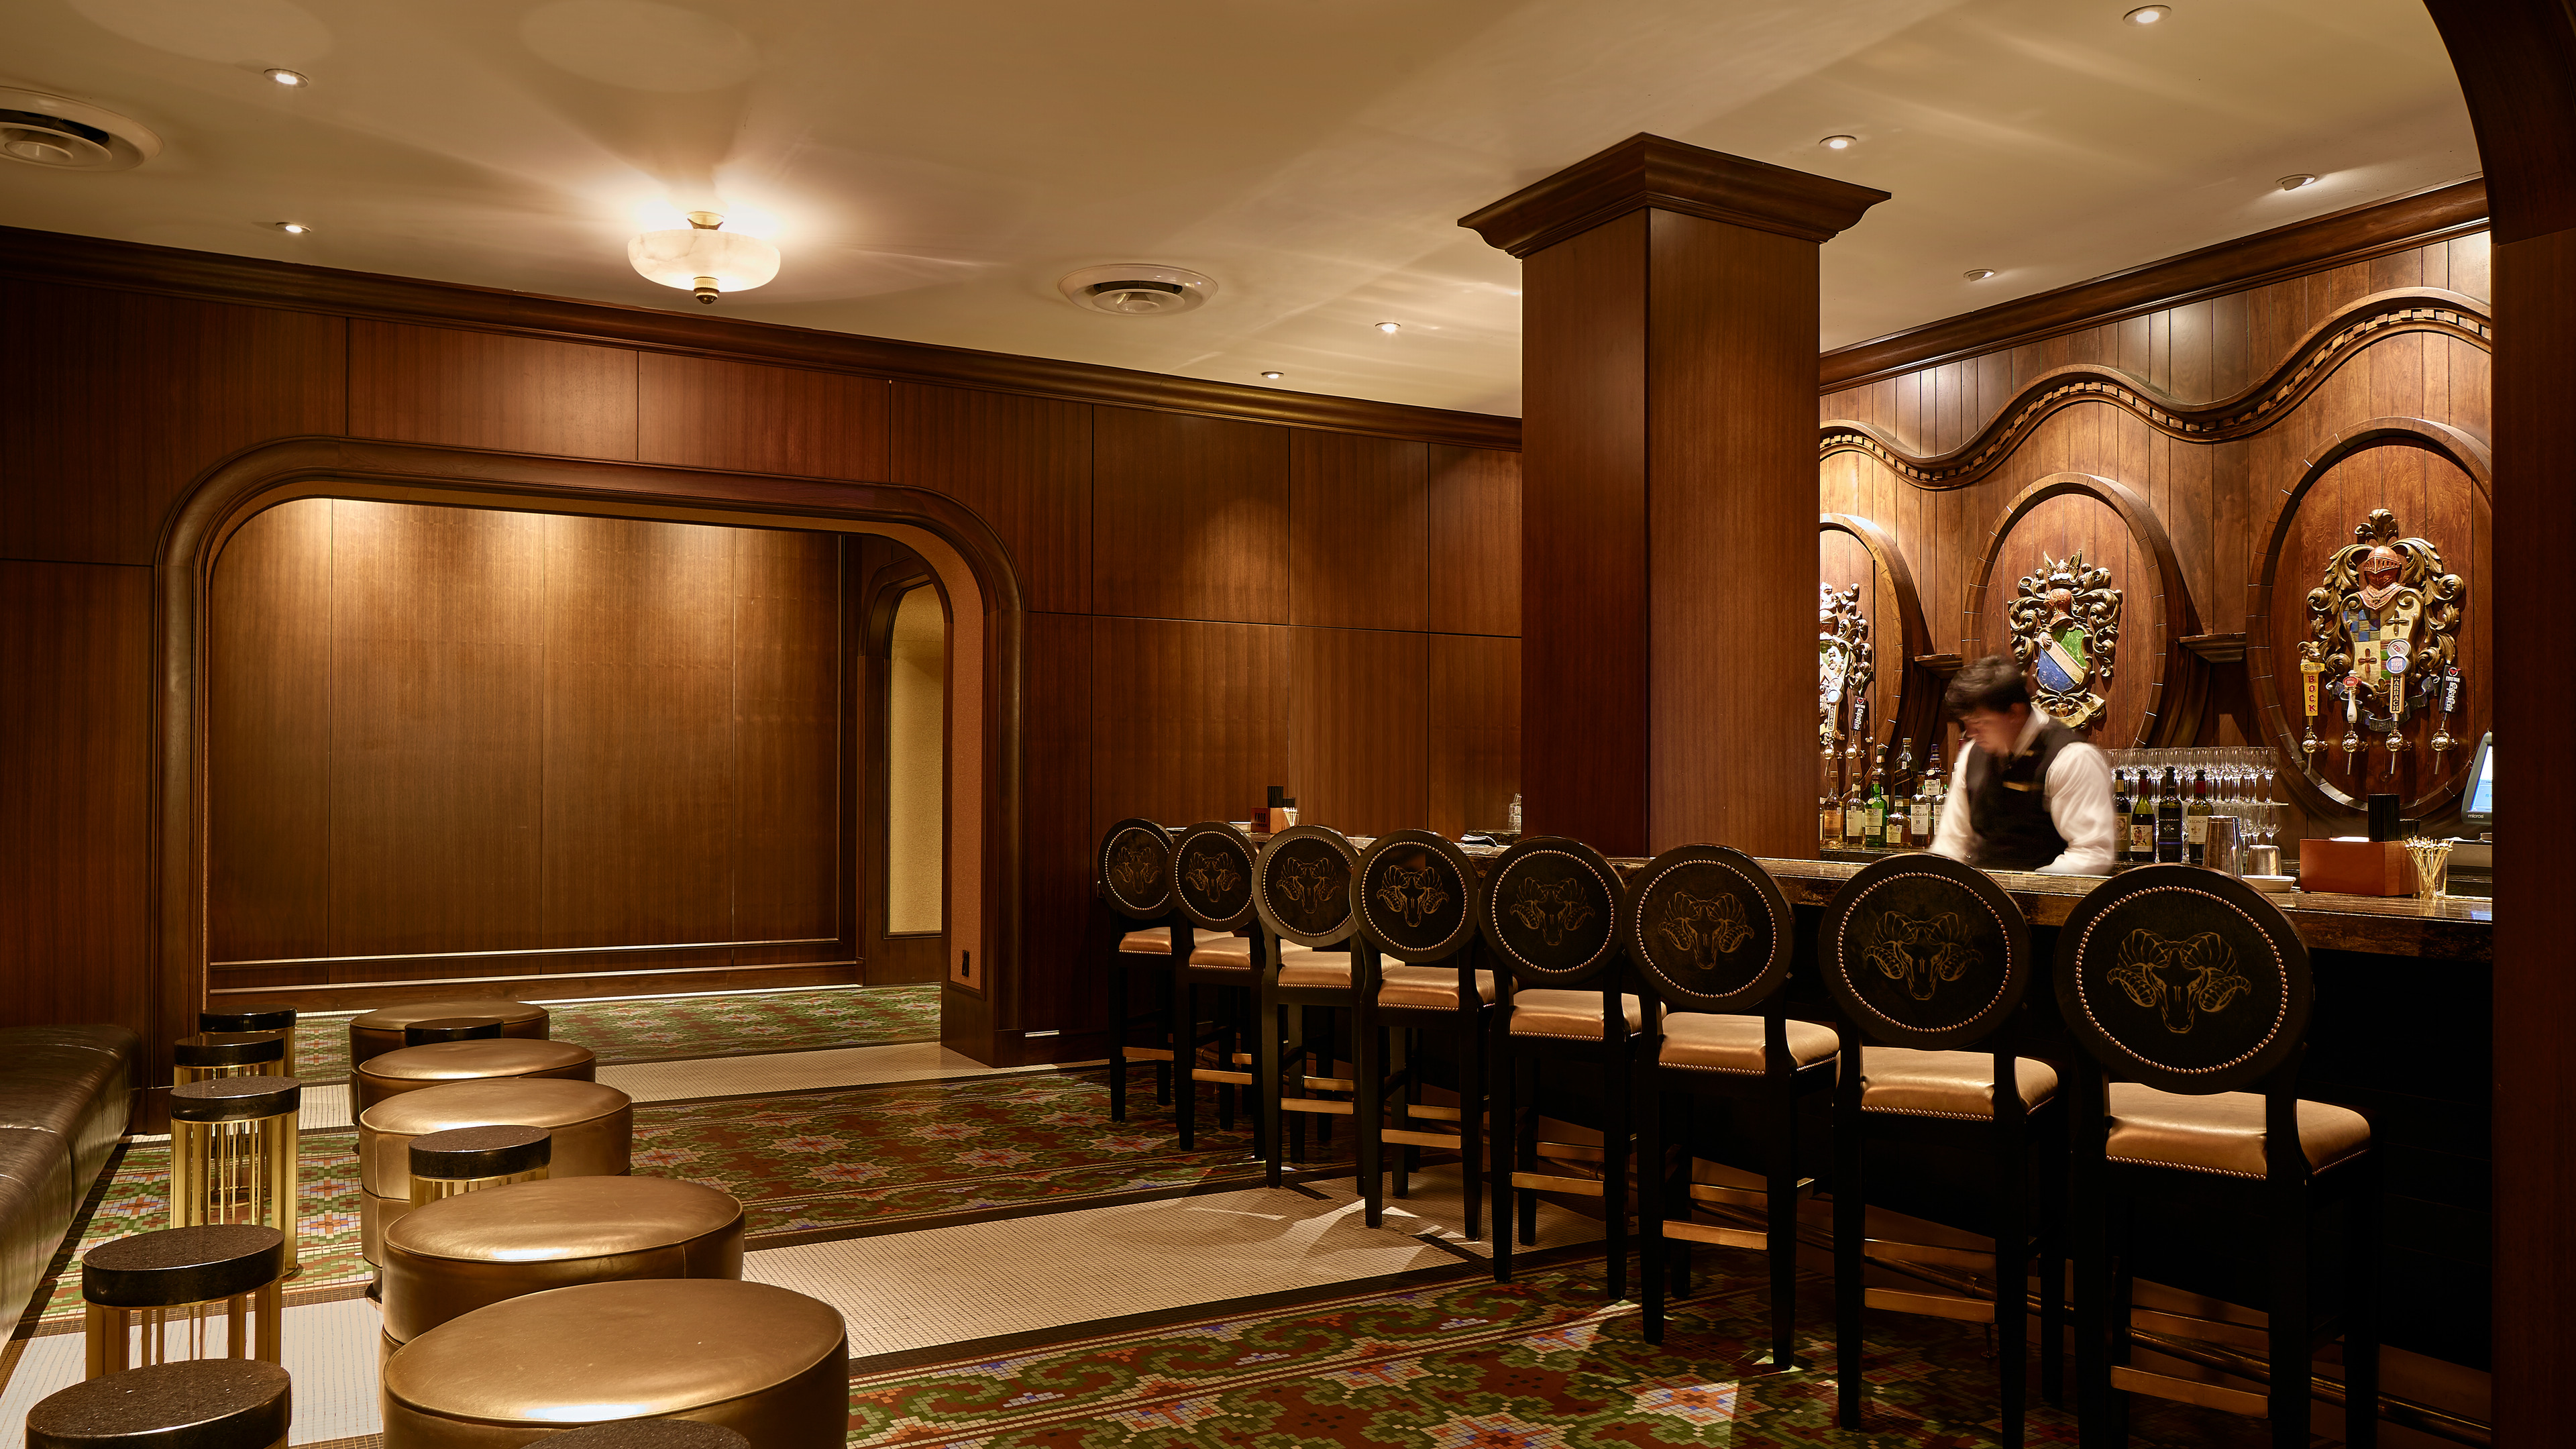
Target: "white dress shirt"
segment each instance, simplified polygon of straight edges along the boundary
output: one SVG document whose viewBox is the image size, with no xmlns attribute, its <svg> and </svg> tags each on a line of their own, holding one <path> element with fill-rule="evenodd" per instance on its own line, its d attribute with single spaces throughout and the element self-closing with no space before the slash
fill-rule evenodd
<svg viewBox="0 0 2576 1449">
<path fill-rule="evenodd" d="M 2053 758 L 2044 782 L 2044 799 L 2056 830 L 2067 843 L 2063 854 L 2039 869 L 2041 873 L 2107 875 L 2112 871 L 2120 823 L 2114 819 L 2112 773 L 2106 754 L 2092 745 L 2076 742 L 2062 747 Z M 1972 823 L 1968 785 L 1970 759 L 1979 747 L 1964 738 L 1931 850 L 1970 865 L 1980 865 L 1978 836 Z M 2048 717 L 2034 707 L 2014 749 L 2016 756 L 2029 749 Z"/>
</svg>

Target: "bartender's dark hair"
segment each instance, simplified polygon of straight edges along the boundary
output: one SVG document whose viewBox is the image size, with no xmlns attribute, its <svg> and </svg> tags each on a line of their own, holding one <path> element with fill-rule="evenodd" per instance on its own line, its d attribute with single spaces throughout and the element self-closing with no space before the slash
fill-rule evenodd
<svg viewBox="0 0 2576 1449">
<path fill-rule="evenodd" d="M 1944 702 L 1947 715 L 1955 721 L 1971 711 L 1984 710 L 2001 713 L 2030 703 L 2030 695 L 2020 664 L 2008 655 L 1990 655 L 1964 665 L 1945 689 Z"/>
</svg>

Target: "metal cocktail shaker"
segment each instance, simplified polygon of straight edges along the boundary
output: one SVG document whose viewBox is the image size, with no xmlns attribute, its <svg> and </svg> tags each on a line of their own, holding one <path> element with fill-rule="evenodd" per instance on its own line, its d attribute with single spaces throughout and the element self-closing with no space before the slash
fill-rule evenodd
<svg viewBox="0 0 2576 1449">
<path fill-rule="evenodd" d="M 2240 840 L 2241 821 L 2235 816 L 2212 815 L 2206 821 L 2203 863 L 2206 867 L 2236 877 L 2242 877 L 2244 849 Z"/>
</svg>

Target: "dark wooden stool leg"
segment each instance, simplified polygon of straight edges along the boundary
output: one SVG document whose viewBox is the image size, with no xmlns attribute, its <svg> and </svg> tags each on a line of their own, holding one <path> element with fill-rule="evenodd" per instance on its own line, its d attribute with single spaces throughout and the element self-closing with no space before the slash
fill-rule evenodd
<svg viewBox="0 0 2576 1449">
<path fill-rule="evenodd" d="M 1262 1149 L 1265 1165 L 1264 1179 L 1267 1186 L 1280 1187 L 1283 1181 L 1283 1110 L 1284 1083 L 1283 1042 L 1287 1020 L 1296 1015 L 1296 1009 L 1282 1006 L 1273 997 L 1266 978 L 1255 1013 L 1258 1035 L 1254 1048 L 1255 1087 L 1261 1118 Z"/>
<path fill-rule="evenodd" d="M 1624 1051 L 1604 1064 L 1603 1196 L 1608 1262 L 1606 1296 L 1614 1302 L 1627 1298 L 1630 1239 L 1628 1194 L 1632 1145 L 1630 1128 L 1629 1083 Z"/>
<path fill-rule="evenodd" d="M 1837 1425 L 1847 1431 L 1857 1431 L 1863 1426 L 1864 1296 L 1863 1245 L 1866 1231 L 1860 1101 L 1860 1063 L 1857 1038 L 1844 1036 L 1835 1110 L 1834 1245 L 1837 1353 Z"/>
<path fill-rule="evenodd" d="M 1521 1102 L 1515 1113 L 1515 1149 L 1513 1157 L 1515 1171 L 1535 1172 L 1538 1165 L 1539 1103 L 1542 1080 L 1540 1059 L 1533 1057 L 1515 1063 L 1515 1069 L 1521 1073 Z M 1518 1241 L 1525 1246 L 1535 1246 L 1539 1200 L 1535 1193 L 1521 1193 L 1517 1199 Z"/>
<path fill-rule="evenodd" d="M 1109 1115 L 1113 1122 L 1126 1122 L 1129 1063 L 1126 1053 L 1126 1040 L 1131 1016 L 1129 971 L 1113 961 L 1109 971 L 1112 1027 L 1109 1057 Z"/>
<path fill-rule="evenodd" d="M 2016 1449 L 2023 1443 L 2028 1369 L 2026 1286 L 2029 1272 L 2028 1229 L 2029 1185 L 2025 1117 L 2019 1108 L 2017 1083 L 2000 1069 L 1995 1077 L 1994 1190 L 1996 1196 L 1994 1226 L 1994 1320 L 2001 1416 L 1999 1442 L 2003 1449 Z"/>
<path fill-rule="evenodd" d="M 1664 1235 L 1664 1220 L 1671 1201 L 1669 1174 L 1664 1170 L 1665 1158 L 1663 1093 L 1652 1066 L 1638 1068 L 1632 1090 L 1637 1099 L 1637 1136 L 1640 1168 L 1638 1223 L 1640 1267 L 1643 1291 L 1642 1335 L 1647 1343 L 1659 1344 L 1663 1341 L 1669 1271 L 1665 1255 L 1683 1244 Z"/>
<path fill-rule="evenodd" d="M 1179 1149 L 1185 1152 L 1195 1149 L 1197 1085 L 1194 1074 L 1197 1057 L 1196 990 L 1187 980 L 1176 975 L 1173 981 L 1170 1014 L 1173 1104 Z M 1177 955 L 1184 932 L 1176 927 L 1174 944 Z"/>
<path fill-rule="evenodd" d="M 1490 1177 L 1490 1197 L 1493 1238 L 1492 1264 L 1495 1282 L 1510 1282 L 1518 1202 L 1518 1195 L 1511 1179 L 1521 1160 L 1519 1114 L 1521 1064 L 1503 1042 L 1499 1023 L 1493 1043 L 1491 1120 L 1493 1132 Z"/>
<path fill-rule="evenodd" d="M 1413 1061 L 1414 1034 L 1410 1028 L 1396 1027 L 1387 1030 L 1388 1068 L 1402 1083 L 1401 1093 L 1394 1103 L 1393 1117 L 1400 1130 L 1416 1130 L 1410 1108 L 1419 1099 Z M 1411 1174 L 1419 1170 L 1420 1147 L 1400 1143 L 1394 1161 L 1393 1198 L 1408 1199 Z"/>
<path fill-rule="evenodd" d="M 1467 1241 L 1481 1241 L 1485 1218 L 1485 1158 L 1488 1056 L 1476 1011 L 1472 1007 L 1463 1012 L 1458 1037 L 1460 1049 L 1459 1090 L 1461 1146 L 1460 1180 Z"/>
<path fill-rule="evenodd" d="M 2309 1263 L 2311 1249 L 2310 1194 L 2304 1183 L 2292 1179 L 2272 1182 L 2265 1194 L 2271 1221 L 2271 1302 L 2267 1305 L 2270 1370 L 2269 1415 L 2274 1449 L 2307 1449 L 2310 1440 L 2313 1325 Z"/>
<path fill-rule="evenodd" d="M 2376 1316 L 2376 1280 L 2380 1223 L 2381 1163 L 2375 1150 L 2348 1170 L 2363 1174 L 2354 1185 L 2347 1218 L 2348 1243 L 2344 1322 L 2346 1405 L 2345 1442 L 2349 1449 L 2376 1449 L 2378 1437 L 2379 1343 Z"/>
<path fill-rule="evenodd" d="M 1782 1372 L 1796 1367 L 1795 1334 L 1798 1253 L 1797 1230 L 1797 1103 L 1785 1074 L 1774 1091 L 1769 1093 L 1772 1122 L 1766 1181 L 1766 1251 L 1770 1281 L 1773 1370 Z"/>
<path fill-rule="evenodd" d="M 1363 1002 L 1354 1012 L 1353 1049 L 1353 1129 L 1364 1224 L 1369 1227 L 1383 1226 L 1386 1188 L 1383 1162 L 1384 1092 L 1383 1033 L 1369 1004 Z"/>
</svg>

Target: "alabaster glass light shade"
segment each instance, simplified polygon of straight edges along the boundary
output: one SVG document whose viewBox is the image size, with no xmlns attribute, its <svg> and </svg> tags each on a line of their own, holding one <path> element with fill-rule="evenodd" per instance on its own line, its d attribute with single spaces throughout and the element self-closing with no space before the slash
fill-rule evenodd
<svg viewBox="0 0 2576 1449">
<path fill-rule="evenodd" d="M 702 278 L 711 279 L 717 291 L 728 293 L 757 288 L 774 279 L 780 267 L 780 253 L 771 243 L 756 237 L 709 228 L 692 227 L 643 233 L 629 241 L 629 259 L 639 274 L 652 281 L 681 290 L 700 290 Z"/>
</svg>

